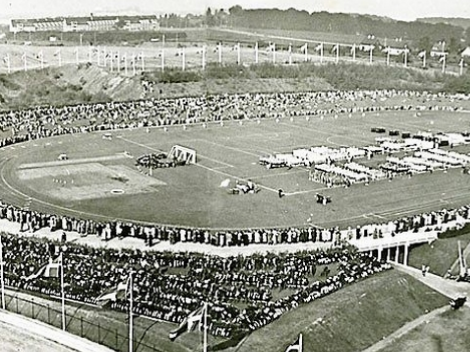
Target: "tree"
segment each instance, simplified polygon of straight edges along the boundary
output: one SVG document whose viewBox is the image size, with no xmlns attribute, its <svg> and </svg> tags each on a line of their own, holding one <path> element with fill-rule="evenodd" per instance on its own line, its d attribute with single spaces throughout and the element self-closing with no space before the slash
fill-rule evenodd
<svg viewBox="0 0 470 352">
<path fill-rule="evenodd" d="M 425 37 L 420 38 L 418 42 L 418 48 L 421 52 L 421 50 L 426 50 L 428 53 L 432 48 L 432 43 L 429 37 L 427 36 L 423 36 Z"/>
<path fill-rule="evenodd" d="M 453 54 L 457 54 L 460 50 L 460 44 L 458 40 L 454 37 L 451 37 L 449 42 L 448 49 L 449 53 Z"/>
<path fill-rule="evenodd" d="M 237 5 L 233 6 L 228 9 L 229 14 L 235 16 L 239 15 L 243 12 L 243 8 L 241 6 Z"/>
<path fill-rule="evenodd" d="M 210 27 L 213 26 L 215 26 L 215 18 L 210 7 L 208 7 L 206 13 L 206 25 Z"/>
</svg>

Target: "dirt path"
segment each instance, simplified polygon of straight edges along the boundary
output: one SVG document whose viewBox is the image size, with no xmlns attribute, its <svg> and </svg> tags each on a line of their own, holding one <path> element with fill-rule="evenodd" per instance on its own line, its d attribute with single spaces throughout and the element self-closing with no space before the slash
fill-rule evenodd
<svg viewBox="0 0 470 352">
<path fill-rule="evenodd" d="M 461 296 L 465 296 L 469 297 L 470 291 L 470 284 L 448 280 L 434 274 L 429 273 L 423 276 L 421 270 L 412 267 L 399 264 L 391 263 L 395 269 L 404 272 L 420 281 L 436 291 L 450 298 L 455 298 Z M 429 321 L 451 308 L 446 305 L 422 316 L 408 323 L 387 337 L 366 349 L 362 352 L 378 352 L 395 341 L 402 336 L 406 334 L 420 325 Z M 469 301 L 465 305 L 470 306 Z"/>
</svg>

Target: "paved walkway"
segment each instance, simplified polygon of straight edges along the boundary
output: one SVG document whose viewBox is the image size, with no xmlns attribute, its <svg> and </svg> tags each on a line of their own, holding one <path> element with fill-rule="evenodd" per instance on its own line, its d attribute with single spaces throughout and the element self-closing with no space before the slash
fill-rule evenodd
<svg viewBox="0 0 470 352">
<path fill-rule="evenodd" d="M 460 282 L 445 279 L 437 275 L 429 273 L 427 273 L 424 277 L 420 269 L 391 262 L 395 269 L 408 274 L 425 284 L 436 291 L 452 299 L 462 296 L 470 297 L 470 283 Z M 366 349 L 362 352 L 378 352 L 395 341 L 402 336 L 406 334 L 420 325 L 429 321 L 446 311 L 450 309 L 448 305 L 446 305 L 407 323 L 389 336 Z M 470 307 L 470 301 L 465 304 Z"/>
<path fill-rule="evenodd" d="M 38 337 L 59 345 L 64 346 L 72 351 L 83 352 L 112 352 L 112 350 L 108 348 L 71 334 L 41 322 L 12 313 L 3 311 L 0 310 L 0 322 L 4 323 L 17 329 L 26 332 L 30 335 Z"/>
<path fill-rule="evenodd" d="M 157 251 L 184 252 L 196 252 L 215 255 L 223 257 L 242 255 L 248 256 L 257 253 L 265 253 L 270 252 L 274 253 L 285 252 L 295 252 L 305 250 L 314 250 L 331 248 L 333 244 L 320 242 L 314 243 L 301 243 L 272 245 L 266 244 L 252 244 L 248 246 L 226 247 L 219 247 L 210 245 L 186 242 L 186 243 L 179 242 L 171 245 L 169 241 L 163 241 L 155 244 L 151 247 L 146 246 L 143 239 L 128 237 L 121 239 L 115 238 L 108 241 L 104 241 L 99 237 L 95 235 L 81 236 L 76 232 L 66 232 L 68 241 L 100 248 L 113 248 L 118 249 L 123 248 L 138 249 L 144 251 L 152 250 Z M 24 232 L 20 232 L 20 224 L 3 219 L 0 219 L 0 231 L 24 236 L 39 237 L 43 237 L 51 239 L 60 240 L 63 230 L 51 232 L 48 228 L 41 229 L 33 233 L 28 231 Z"/>
</svg>

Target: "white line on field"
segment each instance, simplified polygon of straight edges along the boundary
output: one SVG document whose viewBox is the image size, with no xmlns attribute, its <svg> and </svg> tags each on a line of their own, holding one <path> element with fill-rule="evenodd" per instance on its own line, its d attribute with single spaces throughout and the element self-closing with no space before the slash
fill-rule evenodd
<svg viewBox="0 0 470 352">
<path fill-rule="evenodd" d="M 310 170 L 298 170 L 294 171 L 290 171 L 281 173 L 273 173 L 266 175 L 257 175 L 249 177 L 247 178 L 252 179 L 261 179 L 275 177 L 280 176 L 291 175 L 295 174 L 308 172 Z"/>
<path fill-rule="evenodd" d="M 322 131 L 318 130 L 320 129 L 311 128 L 304 126 L 298 126 L 294 124 L 290 124 L 281 122 L 278 124 L 283 125 L 289 127 L 305 130 L 309 130 L 320 134 L 331 136 L 332 134 L 333 133 Z M 335 134 L 332 135 L 336 136 L 340 137 L 344 139 L 348 139 L 352 141 L 364 143 L 369 143 L 370 141 L 355 138 L 343 135 Z"/>
<path fill-rule="evenodd" d="M 248 181 L 248 178 L 244 178 L 233 175 L 225 172 L 205 166 L 201 164 L 196 163 L 194 165 L 212 172 L 223 175 L 229 177 L 234 178 L 234 179 L 246 182 Z M 277 194 L 278 192 L 278 190 L 262 185 L 256 185 L 259 187 L 263 189 L 268 190 Z"/>
<path fill-rule="evenodd" d="M 166 153 L 166 152 L 162 150 L 157 148 L 151 147 L 147 145 L 139 143 L 123 137 L 121 136 L 122 137 L 117 137 L 129 143 L 137 145 L 147 149 L 156 151 L 162 153 Z M 220 161 L 198 153 L 197 156 L 203 158 L 201 159 L 206 159 L 225 166 L 232 168 L 234 168 L 234 166 L 230 164 Z"/>
<path fill-rule="evenodd" d="M 248 152 L 239 148 L 227 146 L 226 145 L 214 142 L 201 139 L 200 139 L 197 141 L 214 145 L 227 149 L 231 150 L 245 154 L 252 156 L 258 157 L 261 155 L 249 152 Z"/>
</svg>

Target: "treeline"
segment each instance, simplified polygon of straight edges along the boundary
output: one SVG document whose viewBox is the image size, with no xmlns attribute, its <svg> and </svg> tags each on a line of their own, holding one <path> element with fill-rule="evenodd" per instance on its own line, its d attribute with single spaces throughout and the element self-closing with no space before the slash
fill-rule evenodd
<svg viewBox="0 0 470 352">
<path fill-rule="evenodd" d="M 376 65 L 372 66 L 364 64 L 333 63 L 322 65 L 306 64 L 295 66 L 286 66 L 267 64 L 247 66 L 231 65 L 221 66 L 214 64 L 208 65 L 205 71 L 182 71 L 178 69 L 168 69 L 164 72 L 158 71 L 143 73 L 142 80 L 166 84 L 175 83 L 199 82 L 204 80 L 277 79 L 286 79 L 303 80 L 311 78 L 321 79 L 338 90 L 373 89 L 382 89 L 442 91 L 450 93 L 465 93 L 470 94 L 470 77 L 468 73 L 462 76 L 455 76 L 443 74 L 436 72 L 422 71 L 414 69 L 405 69 L 401 67 L 388 67 L 384 65 Z"/>
<path fill-rule="evenodd" d="M 434 24 L 416 21 L 412 22 L 398 21 L 365 15 L 339 14 L 320 12 L 310 13 L 293 9 L 284 10 L 274 9 L 243 9 L 239 6 L 235 6 L 229 9 L 229 18 L 227 24 L 233 27 L 275 29 L 321 32 L 328 32 L 348 34 L 371 34 L 381 38 L 402 38 L 413 41 L 417 41 L 426 36 L 434 42 L 444 40 L 450 43 L 451 38 L 460 39 L 464 36 L 467 41 L 466 33 L 463 27 L 441 23 Z"/>
</svg>

